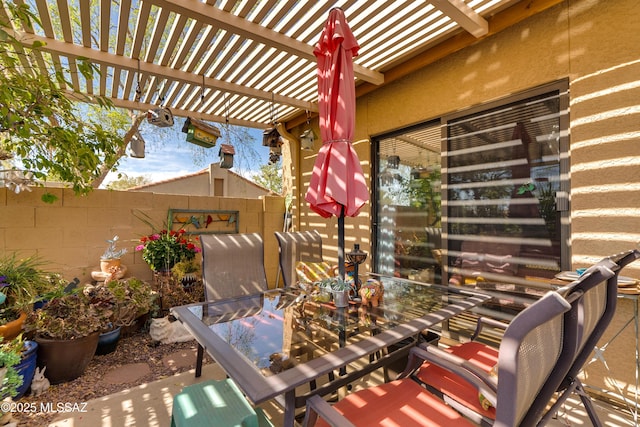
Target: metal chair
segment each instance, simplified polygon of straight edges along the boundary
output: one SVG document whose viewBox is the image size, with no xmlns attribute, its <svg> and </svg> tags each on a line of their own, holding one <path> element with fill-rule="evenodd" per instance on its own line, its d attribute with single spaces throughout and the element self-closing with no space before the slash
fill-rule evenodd
<svg viewBox="0 0 640 427">
<path fill-rule="evenodd" d="M 601 426 L 589 396 L 584 391 L 577 375 L 589 358 L 593 349 L 609 324 L 615 312 L 617 297 L 617 277 L 620 269 L 640 256 L 639 251 L 630 251 L 625 253 L 603 259 L 585 272 L 578 280 L 558 291 L 571 302 L 573 307 L 567 319 L 566 324 L 568 345 L 574 348 L 574 355 L 570 360 L 571 364 L 563 368 L 557 367 L 552 380 L 545 384 L 544 395 L 560 391 L 560 396 L 551 410 L 547 410 L 548 402 L 541 400 L 532 405 L 523 421 L 523 425 L 544 425 L 573 391 L 577 391 L 594 425 Z M 428 388 L 477 422 L 487 425 L 491 424 L 495 416 L 495 409 L 482 407 L 473 388 L 467 384 L 460 383 L 459 378 L 444 375 L 442 369 L 433 364 L 423 364 L 415 375 L 426 384 Z M 487 371 L 497 362 L 498 353 L 495 348 L 473 341 L 452 348 L 448 351 Z M 484 326 L 500 327 L 505 328 L 504 324 L 486 319 L 480 319 L 473 340 L 477 337 Z"/>
<path fill-rule="evenodd" d="M 576 350 L 577 356 L 568 372 L 557 387 L 559 394 L 553 406 L 547 411 L 545 407 L 532 408 L 530 412 L 545 413 L 539 425 L 544 425 L 557 411 L 570 395 L 574 392 L 579 396 L 593 425 L 597 427 L 602 426 L 591 399 L 584 389 L 578 375 L 587 361 L 591 359 L 593 350 L 597 345 L 603 334 L 613 318 L 616 310 L 618 289 L 617 282 L 620 271 L 629 264 L 640 258 L 640 250 L 630 250 L 604 259 L 583 274 L 589 273 L 591 269 L 602 267 L 609 269 L 615 274 L 607 280 L 606 288 L 592 289 L 586 289 L 580 280 L 574 282 L 566 287 L 565 291 L 569 296 L 572 292 L 581 291 L 585 293 L 575 314 L 577 323 Z"/>
<path fill-rule="evenodd" d="M 279 244 L 279 265 L 285 287 L 290 286 L 295 282 L 296 275 L 295 268 L 298 261 L 318 262 L 322 262 L 322 239 L 319 233 L 315 231 L 291 232 L 274 232 Z M 278 282 L 280 276 L 278 274 Z M 275 285 L 278 286 L 279 282 Z"/>
<path fill-rule="evenodd" d="M 516 316 L 506 329 L 500 347 L 498 360 L 497 379 L 473 364 L 461 360 L 456 362 L 440 359 L 442 365 L 473 385 L 478 392 L 494 403 L 498 400 L 494 426 L 511 427 L 520 425 L 530 406 L 539 399 L 548 401 L 552 394 L 544 395 L 540 394 L 556 367 L 567 365 L 567 357 L 572 357 L 574 349 L 566 345 L 564 333 L 565 314 L 571 309 L 571 305 L 557 292 L 551 291 Z M 332 407 L 324 399 L 316 395 L 307 400 L 307 410 L 304 426 L 313 426 L 320 415 L 320 425 L 343 426 L 397 425 L 408 426 L 469 426 L 474 424 L 421 386 L 410 376 L 351 394 Z M 415 346 L 410 353 L 410 360 L 418 363 L 433 356 L 426 350 Z M 527 381 L 520 380 L 527 375 Z"/>
<path fill-rule="evenodd" d="M 264 263 L 264 247 L 262 237 L 257 233 L 249 234 L 204 234 L 200 236 L 203 260 L 202 265 L 202 274 L 204 286 L 205 300 L 211 301 L 249 295 L 257 294 L 268 289 Z M 204 350 L 202 346 L 198 345 L 196 368 L 196 378 L 201 375 Z"/>
</svg>

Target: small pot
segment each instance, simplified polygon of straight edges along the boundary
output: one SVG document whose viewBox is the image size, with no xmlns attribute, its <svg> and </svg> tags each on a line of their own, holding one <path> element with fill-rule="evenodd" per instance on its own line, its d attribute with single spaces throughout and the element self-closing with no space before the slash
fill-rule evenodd
<svg viewBox="0 0 640 427">
<path fill-rule="evenodd" d="M 121 334 L 121 327 L 113 328 L 115 329 L 100 334 L 95 354 L 98 355 L 105 355 L 111 353 L 116 350 Z"/>
<path fill-rule="evenodd" d="M 100 267 L 102 272 L 105 273 L 110 273 L 110 269 L 113 268 L 119 268 L 121 264 L 121 259 L 108 259 L 104 260 L 100 260 Z"/>
<path fill-rule="evenodd" d="M 346 291 L 332 291 L 333 295 L 334 301 L 335 306 L 339 308 L 347 307 L 349 303 L 349 290 L 344 290 Z"/>
<path fill-rule="evenodd" d="M 18 336 L 22 331 L 23 324 L 27 317 L 26 313 L 22 312 L 18 318 L 1 326 L 0 327 L 0 336 L 2 336 L 4 341 L 8 341 Z"/>
</svg>

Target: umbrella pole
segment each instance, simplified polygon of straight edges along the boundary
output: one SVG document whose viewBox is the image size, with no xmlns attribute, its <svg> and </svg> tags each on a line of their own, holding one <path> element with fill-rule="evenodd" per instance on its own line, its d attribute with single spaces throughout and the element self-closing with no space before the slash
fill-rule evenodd
<svg viewBox="0 0 640 427">
<path fill-rule="evenodd" d="M 344 259 L 345 261 L 344 250 L 345 245 L 344 238 L 344 206 L 341 206 L 341 212 L 338 218 L 338 256 L 339 274 L 344 281 L 345 277 L 345 266 Z"/>
</svg>

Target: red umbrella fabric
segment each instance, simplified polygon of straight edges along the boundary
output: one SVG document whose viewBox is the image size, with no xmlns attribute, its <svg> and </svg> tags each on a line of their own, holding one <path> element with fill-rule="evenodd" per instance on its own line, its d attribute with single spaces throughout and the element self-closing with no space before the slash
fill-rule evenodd
<svg viewBox="0 0 640 427">
<path fill-rule="evenodd" d="M 321 36 L 314 50 L 318 65 L 319 119 L 320 131 L 323 144 L 318 153 L 305 199 L 313 211 L 326 218 L 333 216 L 356 216 L 370 197 L 358 156 L 351 143 L 354 135 L 355 123 L 355 88 L 352 58 L 358 54 L 359 46 L 347 23 L 344 13 L 340 8 L 334 8 L 330 12 Z"/>
</svg>

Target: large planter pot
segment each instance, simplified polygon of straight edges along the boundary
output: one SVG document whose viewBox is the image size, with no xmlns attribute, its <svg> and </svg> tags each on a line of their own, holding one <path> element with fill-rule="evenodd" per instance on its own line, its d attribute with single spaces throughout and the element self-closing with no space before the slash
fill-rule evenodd
<svg viewBox="0 0 640 427">
<path fill-rule="evenodd" d="M 35 340 L 38 344 L 38 356 L 37 365 L 40 367 L 46 367 L 46 376 L 49 380 L 51 384 L 57 384 L 73 380 L 83 374 L 96 351 L 100 333 L 96 332 L 88 336 L 71 340 L 51 339 L 40 336 L 36 336 Z"/>
<path fill-rule="evenodd" d="M 120 339 L 121 333 L 121 326 L 114 329 L 100 334 L 95 354 L 98 355 L 105 355 L 111 353 L 115 350 Z"/>
<path fill-rule="evenodd" d="M 12 399 L 16 400 L 22 397 L 30 387 L 35 371 L 36 365 L 38 344 L 34 341 L 28 340 L 24 342 L 24 350 L 22 351 L 21 360 L 18 364 L 14 366 L 18 374 L 23 377 L 23 382 L 21 386 L 17 388 L 18 394 Z"/>
<path fill-rule="evenodd" d="M 22 331 L 22 327 L 27 315 L 26 313 L 21 313 L 18 319 L 12 321 L 0 326 L 0 336 L 2 336 L 4 341 L 10 340 L 18 336 Z"/>
</svg>

